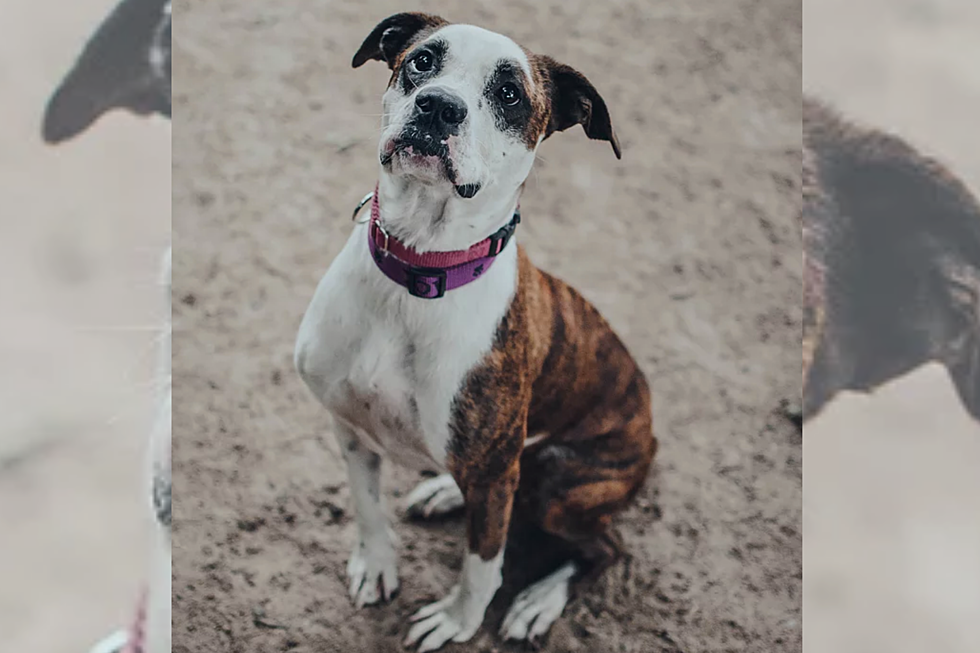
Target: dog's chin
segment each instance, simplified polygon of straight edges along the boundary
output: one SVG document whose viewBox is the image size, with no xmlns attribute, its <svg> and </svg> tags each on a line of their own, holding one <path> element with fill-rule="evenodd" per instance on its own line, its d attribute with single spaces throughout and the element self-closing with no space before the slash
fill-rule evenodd
<svg viewBox="0 0 980 653">
<path fill-rule="evenodd" d="M 450 181 L 449 165 L 443 156 L 423 153 L 411 146 L 406 146 L 393 153 L 390 158 L 390 165 L 393 172 L 400 172 L 429 182 Z"/>
<path fill-rule="evenodd" d="M 478 193 L 482 186 L 475 183 L 462 183 L 458 180 L 452 160 L 447 152 L 431 152 L 411 143 L 392 141 L 382 150 L 380 159 L 382 166 L 391 174 L 409 176 L 427 184 L 447 183 L 452 186 L 456 194 L 463 199 L 471 199 Z"/>
</svg>

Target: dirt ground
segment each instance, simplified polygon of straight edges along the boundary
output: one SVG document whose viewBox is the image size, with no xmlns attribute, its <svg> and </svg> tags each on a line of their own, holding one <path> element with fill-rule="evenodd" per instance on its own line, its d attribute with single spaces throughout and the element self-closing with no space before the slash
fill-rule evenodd
<svg viewBox="0 0 980 653">
<path fill-rule="evenodd" d="M 476 4 L 420 2 L 417 8 L 505 32 L 527 46 L 576 66 L 592 78 L 608 103 L 625 152 L 623 162 L 575 129 L 545 143 L 522 202 L 520 240 L 538 265 L 566 279 L 597 304 L 628 344 L 652 381 L 656 427 L 663 446 L 651 482 L 621 522 L 631 557 L 613 568 L 593 591 L 571 604 L 552 632 L 546 650 L 656 653 L 800 650 L 802 640 L 801 437 L 796 428 L 771 413 L 779 398 L 800 397 L 801 257 L 798 228 L 800 152 L 801 12 L 799 0 L 698 0 L 676 3 L 503 0 Z M 380 101 L 388 73 L 380 64 L 353 71 L 349 59 L 376 22 L 406 5 L 378 0 L 319 3 L 254 3 L 214 0 L 175 7 L 174 328 L 174 651 L 220 653 L 274 651 L 377 653 L 400 651 L 408 615 L 449 588 L 462 559 L 462 525 L 454 520 L 431 525 L 405 522 L 399 501 L 419 477 L 387 466 L 385 481 L 402 544 L 402 591 L 392 605 L 355 612 L 345 594 L 344 567 L 354 534 L 344 468 L 325 413 L 302 386 L 291 366 L 295 334 L 316 283 L 347 237 L 352 206 L 374 185 Z M 477 637 L 448 651 L 509 651 L 496 635 L 506 602 L 517 588 L 505 586 Z M 520 567 L 520 552 L 510 555 L 504 575 Z"/>
<path fill-rule="evenodd" d="M 163 306 L 158 284 L 160 256 L 169 237 L 170 128 L 164 122 L 109 115 L 88 136 L 57 149 L 41 142 L 40 123 L 44 104 L 88 36 L 114 3 L 110 0 L 79 0 L 68 4 L 51 0 L 4 0 L 0 26 L 0 158 L 0 350 L 0 650 L 54 653 L 79 653 L 130 619 L 136 594 L 145 575 L 150 524 L 147 507 L 146 443 L 154 415 L 151 379 L 156 359 L 153 345 Z"/>
<path fill-rule="evenodd" d="M 930 365 L 867 397 L 843 396 L 821 417 L 806 426 L 805 556 L 807 653 L 917 653 L 924 650 L 964 653 L 980 650 L 980 635 L 975 627 L 980 613 L 980 476 L 975 473 L 980 454 L 980 426 L 967 418 L 943 369 Z M 980 27 L 980 5 L 956 0 L 807 0 L 805 4 L 804 88 L 834 103 L 854 118 L 895 132 L 947 163 L 976 192 L 980 192 L 980 132 L 975 127 L 980 110 L 980 79 L 973 64 L 980 56 L 976 35 Z"/>
</svg>

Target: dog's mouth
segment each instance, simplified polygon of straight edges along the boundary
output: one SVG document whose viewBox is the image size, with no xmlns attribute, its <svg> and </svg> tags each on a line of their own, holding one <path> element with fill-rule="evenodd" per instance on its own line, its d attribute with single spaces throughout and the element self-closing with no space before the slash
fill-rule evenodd
<svg viewBox="0 0 980 653">
<path fill-rule="evenodd" d="M 383 166 L 388 166 L 397 158 L 413 167 L 438 169 L 451 182 L 455 183 L 456 172 L 452 161 L 448 143 L 437 139 L 430 134 L 424 132 L 414 127 L 409 126 L 399 135 L 388 142 L 381 155 L 381 162 Z"/>
<path fill-rule="evenodd" d="M 457 172 L 453 163 L 448 141 L 442 141 L 410 125 L 400 134 L 386 143 L 380 157 L 381 165 L 387 168 L 393 164 L 396 160 L 417 170 L 425 171 L 444 176 L 454 187 L 458 195 L 466 199 L 473 198 L 481 188 L 480 184 L 459 184 Z"/>
</svg>

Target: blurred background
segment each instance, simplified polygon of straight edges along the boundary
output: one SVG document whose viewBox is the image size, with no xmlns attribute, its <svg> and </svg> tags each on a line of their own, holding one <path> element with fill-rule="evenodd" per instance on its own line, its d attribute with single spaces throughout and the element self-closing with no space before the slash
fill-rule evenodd
<svg viewBox="0 0 980 653">
<path fill-rule="evenodd" d="M 93 31 L 114 5 L 113 0 L 4 0 L 0 28 L 0 337 L 0 650 L 45 653 L 78 653 L 115 628 L 128 624 L 145 570 L 149 531 L 146 443 L 153 416 L 155 343 L 164 306 L 159 285 L 160 258 L 170 232 L 170 127 L 162 120 L 145 121 L 120 112 L 110 113 L 82 137 L 55 148 L 44 145 L 39 131 L 45 103 Z"/>
<path fill-rule="evenodd" d="M 843 395 L 806 428 L 804 455 L 805 612 L 807 653 L 917 653 L 921 651 L 975 652 L 980 644 L 980 482 L 980 426 L 967 417 L 943 368 L 928 365 L 868 397 Z M 894 132 L 945 163 L 975 192 L 980 194 L 980 75 L 976 66 L 980 58 L 980 4 L 964 0 L 804 0 L 804 88 L 860 122 Z"/>
</svg>

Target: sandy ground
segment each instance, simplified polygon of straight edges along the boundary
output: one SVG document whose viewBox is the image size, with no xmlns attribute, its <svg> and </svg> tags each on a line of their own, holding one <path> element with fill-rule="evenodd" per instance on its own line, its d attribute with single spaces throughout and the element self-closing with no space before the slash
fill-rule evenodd
<svg viewBox="0 0 980 653">
<path fill-rule="evenodd" d="M 521 240 L 537 264 L 565 278 L 596 303 L 627 342 L 651 379 L 662 452 L 650 485 L 621 522 L 632 558 L 612 569 L 596 589 L 569 606 L 547 643 L 550 651 L 694 652 L 799 650 L 801 643 L 801 437 L 791 425 L 769 414 L 779 398 L 800 396 L 801 258 L 797 221 L 800 160 L 801 13 L 799 0 L 744 0 L 673 3 L 503 0 L 468 4 L 420 2 L 419 8 L 505 32 L 529 47 L 575 65 L 593 78 L 608 102 L 624 148 L 623 162 L 576 129 L 546 142 L 522 202 Z M 380 96 L 389 75 L 381 64 L 352 71 L 349 58 L 376 22 L 406 5 L 392 2 L 256 3 L 216 0 L 175 8 L 174 361 L 174 650 L 179 653 L 276 651 L 376 653 L 399 651 L 410 613 L 447 590 L 462 560 L 462 525 L 405 523 L 399 501 L 419 477 L 388 466 L 385 481 L 401 540 L 403 591 L 391 606 L 354 612 L 345 595 L 344 564 L 354 535 L 345 472 L 326 415 L 301 385 L 291 365 L 296 329 L 319 278 L 348 235 L 350 208 L 374 185 Z M 494 634 L 513 586 L 505 588 L 473 642 L 447 651 L 509 651 Z M 505 574 L 521 566 L 515 553 Z"/>
<path fill-rule="evenodd" d="M 57 150 L 42 145 L 39 126 L 44 103 L 86 38 L 113 3 L 105 1 L 5 0 L 0 25 L 0 234 L 0 502 L 0 650 L 54 653 L 77 653 L 130 618 L 134 597 L 145 571 L 148 524 L 144 457 L 154 395 L 149 381 L 155 362 L 153 343 L 163 304 L 158 286 L 159 258 L 169 235 L 170 127 L 119 115 L 108 116 L 88 137 Z"/>
<path fill-rule="evenodd" d="M 980 650 L 977 622 L 980 614 L 980 478 L 976 472 L 980 454 L 980 426 L 967 418 L 943 369 L 930 365 L 868 397 L 844 396 L 806 428 L 805 559 L 807 653 L 912 653 L 926 650 L 956 653 Z M 980 79 L 973 64 L 980 56 L 976 35 L 980 27 L 980 6 L 958 0 L 807 0 L 805 7 L 804 79 L 806 89 L 832 101 L 856 119 L 892 130 L 948 163 L 968 185 L 980 193 L 980 132 L 975 127 L 980 110 Z"/>
</svg>

